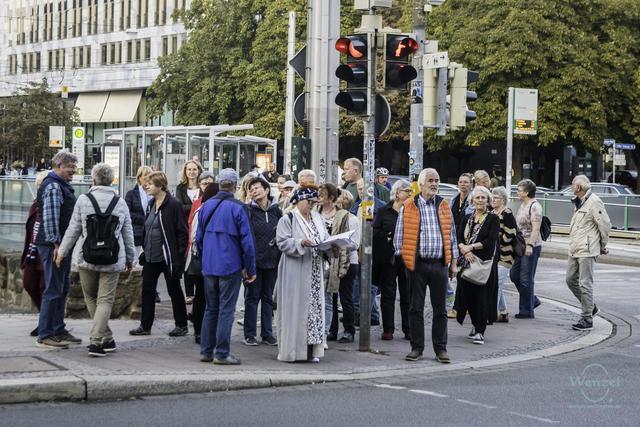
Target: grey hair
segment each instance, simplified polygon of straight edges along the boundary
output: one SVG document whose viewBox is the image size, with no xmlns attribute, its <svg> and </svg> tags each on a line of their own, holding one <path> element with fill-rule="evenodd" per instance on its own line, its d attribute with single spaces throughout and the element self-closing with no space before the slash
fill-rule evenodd
<svg viewBox="0 0 640 427">
<path fill-rule="evenodd" d="M 109 165 L 105 163 L 97 163 L 92 169 L 91 174 L 95 185 L 100 186 L 109 186 L 113 183 L 114 177 L 114 169 Z"/>
<path fill-rule="evenodd" d="M 78 159 L 77 156 L 65 150 L 61 150 L 54 155 L 51 161 L 53 167 L 59 167 L 73 163 L 77 163 Z"/>
<path fill-rule="evenodd" d="M 528 179 L 522 179 L 517 185 L 518 188 L 522 187 L 527 193 L 528 197 L 530 198 L 534 198 L 536 194 L 536 185 L 532 180 Z"/>
<path fill-rule="evenodd" d="M 348 163 L 354 166 L 358 169 L 358 173 L 361 174 L 363 170 L 363 163 L 357 158 L 349 158 L 345 160 L 344 163 Z"/>
<path fill-rule="evenodd" d="M 340 189 L 340 195 L 336 201 L 336 205 L 340 207 L 340 209 L 344 209 L 348 211 L 350 210 L 354 202 L 354 200 L 353 196 L 349 191 L 342 189 Z"/>
<path fill-rule="evenodd" d="M 486 187 L 480 186 L 476 186 L 472 192 L 471 193 L 471 200 L 479 193 L 480 193 L 484 194 L 487 198 L 489 202 L 490 202 L 492 198 L 492 194 L 491 193 Z"/>
<path fill-rule="evenodd" d="M 494 197 L 498 197 L 502 199 L 503 199 L 504 203 L 507 204 L 509 200 L 509 195 L 505 187 L 503 186 L 498 186 L 493 188 L 491 192 Z"/>
<path fill-rule="evenodd" d="M 591 183 L 589 179 L 586 175 L 581 174 L 574 177 L 573 182 L 577 183 L 579 185 L 581 189 L 585 191 L 589 191 L 591 188 Z"/>
<path fill-rule="evenodd" d="M 210 178 L 215 181 L 215 177 L 214 174 L 208 171 L 204 171 L 199 175 L 198 180 L 198 182 L 202 181 L 202 180 Z"/>
<path fill-rule="evenodd" d="M 479 181 L 486 178 L 490 178 L 490 177 L 487 171 L 483 170 L 476 170 L 473 175 L 473 179 L 476 184 Z"/>
<path fill-rule="evenodd" d="M 305 177 L 310 176 L 308 177 L 313 177 L 314 181 L 317 179 L 317 175 L 316 174 L 313 170 L 309 169 L 302 169 L 298 174 L 298 181 L 299 181 L 301 177 Z"/>
<path fill-rule="evenodd" d="M 439 179 L 439 175 L 435 168 L 424 168 L 420 173 L 418 179 L 418 183 L 421 188 L 424 185 L 426 180 L 426 176 L 431 173 L 431 174 L 435 173 L 438 177 Z"/>
<path fill-rule="evenodd" d="M 403 179 L 399 179 L 394 183 L 390 192 L 390 198 L 392 201 L 395 200 L 397 194 L 401 189 L 412 186 L 410 185 L 412 184 L 408 181 Z"/>
</svg>

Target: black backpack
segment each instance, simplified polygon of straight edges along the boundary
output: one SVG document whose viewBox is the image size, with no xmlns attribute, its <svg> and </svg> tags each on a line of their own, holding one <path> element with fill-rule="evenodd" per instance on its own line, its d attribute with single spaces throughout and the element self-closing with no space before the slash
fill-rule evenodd
<svg viewBox="0 0 640 427">
<path fill-rule="evenodd" d="M 83 258 L 88 263 L 96 265 L 111 265 L 117 263 L 120 249 L 116 231 L 119 225 L 119 218 L 111 213 L 119 201 L 119 196 L 114 196 L 105 212 L 101 212 L 100 208 L 94 196 L 90 193 L 86 193 L 87 198 L 92 202 L 95 213 L 87 216 L 86 221 L 86 227 L 87 235 L 83 244 Z"/>
</svg>

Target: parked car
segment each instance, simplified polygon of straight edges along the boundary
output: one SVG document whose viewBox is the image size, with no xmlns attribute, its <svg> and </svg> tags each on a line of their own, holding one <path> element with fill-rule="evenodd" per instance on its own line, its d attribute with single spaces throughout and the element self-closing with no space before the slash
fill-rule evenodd
<svg viewBox="0 0 640 427">
<path fill-rule="evenodd" d="M 591 188 L 593 193 L 602 196 L 637 196 L 630 188 L 625 185 L 620 184 L 606 183 L 597 182 L 595 183 L 591 183 Z M 561 193 L 573 197 L 573 192 L 571 186 L 567 186 L 559 192 Z"/>
<path fill-rule="evenodd" d="M 536 186 L 536 192 L 537 196 L 539 196 L 543 194 L 553 193 L 556 191 L 552 189 L 547 187 L 541 186 Z M 517 195 L 517 185 L 512 185 L 511 188 L 511 195 L 513 196 Z"/>
<path fill-rule="evenodd" d="M 627 186 L 632 189 L 637 189 L 637 184 L 638 172 L 634 170 L 617 170 L 615 175 L 615 179 L 617 184 L 621 184 Z M 612 183 L 613 174 L 611 172 L 607 179 L 607 183 Z"/>
</svg>

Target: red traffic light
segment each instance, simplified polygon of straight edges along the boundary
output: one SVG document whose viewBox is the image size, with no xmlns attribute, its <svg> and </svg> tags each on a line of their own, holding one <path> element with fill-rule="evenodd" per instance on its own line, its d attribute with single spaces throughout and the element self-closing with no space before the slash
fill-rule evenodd
<svg viewBox="0 0 640 427">
<path fill-rule="evenodd" d="M 414 53 L 418 50 L 419 46 L 418 42 L 414 39 L 405 35 L 388 35 L 386 47 L 387 51 L 387 59 L 398 60 L 405 60 L 409 55 Z"/>
<path fill-rule="evenodd" d="M 345 54 L 350 57 L 356 59 L 362 59 L 366 58 L 367 54 L 367 45 L 366 41 L 362 38 L 357 36 L 349 36 L 347 37 L 342 37 L 336 41 L 335 48 L 341 53 Z"/>
</svg>

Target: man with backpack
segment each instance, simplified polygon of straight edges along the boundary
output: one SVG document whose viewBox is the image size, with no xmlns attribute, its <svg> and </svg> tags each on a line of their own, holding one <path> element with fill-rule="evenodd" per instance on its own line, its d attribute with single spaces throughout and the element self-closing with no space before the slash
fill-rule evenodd
<svg viewBox="0 0 640 427">
<path fill-rule="evenodd" d="M 99 163 L 92 168 L 93 185 L 88 193 L 79 196 L 56 258 L 56 265 L 61 265 L 64 258 L 73 251 L 73 265 L 78 267 L 80 280 L 88 311 L 94 322 L 90 335 L 89 356 L 101 357 L 116 350 L 116 344 L 108 324 L 114 300 L 120 272 L 125 270 L 130 271 L 135 257 L 135 248 L 131 221 L 128 207 L 124 199 L 120 198 L 111 186 L 114 179 L 114 169 L 105 163 Z"/>
</svg>

